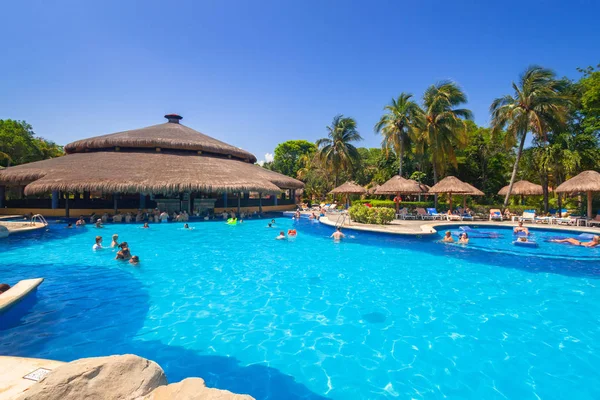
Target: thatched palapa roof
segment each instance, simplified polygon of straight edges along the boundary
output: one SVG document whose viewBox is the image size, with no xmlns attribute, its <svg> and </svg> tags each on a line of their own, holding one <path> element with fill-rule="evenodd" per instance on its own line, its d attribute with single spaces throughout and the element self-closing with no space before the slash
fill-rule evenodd
<svg viewBox="0 0 600 400">
<path fill-rule="evenodd" d="M 166 115 L 170 122 L 145 128 L 82 140 L 70 144 L 65 147 L 68 154 L 62 157 L 11 167 L 0 171 L 0 182 L 7 184 L 25 184 L 25 194 L 41 193 L 56 190 L 71 192 L 98 191 L 124 193 L 171 193 L 191 191 L 216 192 L 239 192 L 256 191 L 264 193 L 277 193 L 284 189 L 298 189 L 304 186 L 302 182 L 253 164 L 256 158 L 250 153 L 207 136 L 179 124 L 180 116 Z"/>
<path fill-rule="evenodd" d="M 351 181 L 349 181 L 328 192 L 331 194 L 361 194 L 366 193 L 366 189 L 365 189 L 361 186 Z"/>
<path fill-rule="evenodd" d="M 556 188 L 556 192 L 570 193 L 581 192 L 600 192 L 600 173 L 592 170 L 587 170 L 568 180 L 560 185 Z"/>
<path fill-rule="evenodd" d="M 448 176 L 443 179 L 429 189 L 429 193 L 438 194 L 446 193 L 451 194 L 478 195 L 484 195 L 484 193 L 470 184 L 463 182 L 457 178 L 453 176 Z"/>
<path fill-rule="evenodd" d="M 543 189 L 541 185 L 535 184 L 530 182 L 526 180 L 520 180 L 522 181 L 514 182 L 511 194 L 514 195 L 521 195 L 525 196 L 532 195 L 543 195 Z M 497 194 L 505 197 L 508 192 L 509 184 L 501 189 Z"/>
<path fill-rule="evenodd" d="M 384 195 L 389 194 L 413 194 L 424 193 L 425 191 L 423 186 L 415 181 L 409 180 L 396 175 L 381 185 L 376 189 L 375 194 L 380 194 Z"/>
</svg>

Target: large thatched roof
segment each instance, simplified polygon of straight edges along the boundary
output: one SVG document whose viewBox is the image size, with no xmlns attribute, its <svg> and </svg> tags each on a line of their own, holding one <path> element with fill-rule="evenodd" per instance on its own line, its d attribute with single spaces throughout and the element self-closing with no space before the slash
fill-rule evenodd
<svg viewBox="0 0 600 400">
<path fill-rule="evenodd" d="M 420 184 L 414 181 L 402 178 L 398 174 L 381 185 L 376 189 L 375 194 L 416 194 L 425 192 L 424 187 Z"/>
<path fill-rule="evenodd" d="M 480 190 L 469 184 L 464 182 L 453 176 L 448 176 L 443 179 L 429 189 L 429 193 L 437 194 L 446 193 L 454 194 L 477 195 L 485 195 Z"/>
<path fill-rule="evenodd" d="M 298 189 L 304 186 L 300 181 L 266 169 L 251 163 L 256 159 L 252 154 L 201 134 L 176 122 L 170 122 L 161 125 L 75 142 L 65 146 L 69 154 L 62 157 L 6 168 L 0 171 L 0 183 L 26 185 L 25 194 L 32 194 L 57 190 L 70 192 L 95 191 L 126 193 L 166 193 L 192 191 L 221 192 L 256 191 L 266 193 L 277 193 L 284 189 Z M 178 116 L 170 115 L 168 119 L 178 121 Z M 154 147 L 161 147 L 159 152 Z"/>
<path fill-rule="evenodd" d="M 162 193 L 192 191 L 220 192 L 259 191 L 266 193 L 280 193 L 280 188 L 262 175 L 261 167 L 235 160 L 213 157 L 158 153 L 92 152 L 94 153 L 76 153 L 53 159 L 36 162 L 8 168 L 0 172 L 0 180 L 7 183 L 29 183 L 24 190 L 26 194 L 42 193 L 53 190 L 70 191 L 89 191 L 100 190 L 106 192 L 133 193 Z"/>
<path fill-rule="evenodd" d="M 361 194 L 366 193 L 366 189 L 365 189 L 361 186 L 351 181 L 349 181 L 328 192 L 331 194 Z"/>
<path fill-rule="evenodd" d="M 580 192 L 596 192 L 600 191 L 600 173 L 592 170 L 587 170 L 568 180 L 560 185 L 556 188 L 556 192 L 565 192 L 569 193 Z"/>
<path fill-rule="evenodd" d="M 165 116 L 170 122 L 147 127 L 79 140 L 66 145 L 64 149 L 67 154 L 92 150 L 111 149 L 118 147 L 122 149 L 129 148 L 154 148 L 197 151 L 234 157 L 252 163 L 256 162 L 256 157 L 251 153 L 208 136 L 179 123 L 180 116 L 172 114 Z"/>
<path fill-rule="evenodd" d="M 530 182 L 526 180 L 520 180 L 522 181 L 514 182 L 511 194 L 514 195 L 521 195 L 525 196 L 532 195 L 543 195 L 543 189 L 541 185 L 535 184 Z M 508 194 L 509 184 L 501 189 L 498 193 L 498 195 L 506 196 L 507 192 Z"/>
</svg>

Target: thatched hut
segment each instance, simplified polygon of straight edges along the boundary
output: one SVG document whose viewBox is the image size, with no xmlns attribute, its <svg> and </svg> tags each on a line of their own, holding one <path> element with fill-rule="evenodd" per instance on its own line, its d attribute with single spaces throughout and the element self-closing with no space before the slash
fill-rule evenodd
<svg viewBox="0 0 600 400">
<path fill-rule="evenodd" d="M 348 181 L 343 184 L 335 188 L 328 193 L 333 194 L 346 194 L 346 205 L 348 206 L 350 205 L 349 200 L 349 195 L 354 194 L 363 194 L 367 192 L 366 189 L 352 181 Z"/>
<path fill-rule="evenodd" d="M 226 208 L 230 205 L 227 200 L 228 195 L 236 198 L 238 207 L 262 206 L 263 195 L 272 195 L 272 206 L 278 206 L 278 196 L 285 191 L 290 192 L 280 198 L 283 205 L 293 205 L 294 198 L 293 191 L 304 187 L 302 182 L 255 165 L 256 158 L 253 154 L 198 132 L 179 123 L 182 117 L 174 114 L 165 115 L 169 122 L 153 126 L 75 141 L 65 146 L 66 156 L 7 168 L 0 171 L 0 186 L 22 186 L 25 196 L 52 192 L 52 208 L 58 209 L 59 193 L 76 193 L 73 206 L 91 210 L 90 191 L 113 197 L 115 210 L 119 199 L 134 209 L 160 205 L 169 211 L 187 209 L 190 213 L 199 208 Z M 249 192 L 259 193 L 258 203 L 250 200 Z M 69 209 L 69 201 L 67 196 L 64 208 Z"/>
<path fill-rule="evenodd" d="M 522 180 L 514 183 L 512 188 L 511 195 L 521 196 L 521 203 L 524 203 L 524 196 L 539 195 L 543 195 L 543 188 L 541 185 L 535 184 L 526 180 Z M 498 193 L 498 195 L 505 196 L 507 195 L 510 184 L 501 189 Z"/>
<path fill-rule="evenodd" d="M 413 180 L 405 179 L 398 175 L 396 175 L 378 187 L 374 194 L 391 195 L 389 194 L 396 195 L 395 201 L 396 205 L 397 212 L 399 208 L 399 196 L 404 194 L 408 195 L 415 194 L 426 193 L 425 186 Z"/>
<path fill-rule="evenodd" d="M 429 193 L 434 194 L 440 194 L 444 193 L 448 194 L 449 200 L 449 206 L 450 212 L 452 209 L 452 195 L 455 194 L 463 195 L 463 207 L 466 203 L 466 196 L 469 195 L 481 196 L 485 194 L 484 193 L 470 184 L 464 182 L 457 178 L 453 176 L 448 176 L 443 179 L 429 189 Z"/>
<path fill-rule="evenodd" d="M 592 192 L 600 192 L 600 173 L 592 170 L 587 170 L 568 180 L 557 187 L 555 192 L 562 193 L 575 193 L 584 192 L 587 196 L 587 216 L 591 219 L 593 215 L 592 204 Z"/>
</svg>

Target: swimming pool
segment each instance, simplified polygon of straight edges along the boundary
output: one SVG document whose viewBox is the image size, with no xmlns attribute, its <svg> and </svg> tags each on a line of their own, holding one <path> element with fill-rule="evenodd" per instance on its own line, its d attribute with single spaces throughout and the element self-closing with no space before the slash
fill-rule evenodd
<svg viewBox="0 0 600 400">
<path fill-rule="evenodd" d="M 207 384 L 264 399 L 469 398 L 599 398 L 600 332 L 600 263 L 592 260 L 538 257 L 531 254 L 483 251 L 476 246 L 489 247 L 474 238 L 468 247 L 443 245 L 433 238 L 409 238 L 347 231 L 353 238 L 334 244 L 328 237 L 333 229 L 304 219 L 296 224 L 287 218 L 278 218 L 275 230 L 266 228 L 266 220 L 252 220 L 233 227 L 221 222 L 190 223 L 194 230 L 182 230 L 182 224 L 159 224 L 145 230 L 139 225 L 109 225 L 105 228 L 64 229 L 64 225 L 52 224 L 49 231 L 14 235 L 0 242 L 0 281 L 12 283 L 20 279 L 42 276 L 46 278 L 38 293 L 0 317 L 0 354 L 70 360 L 82 357 L 131 352 L 158 361 L 172 382 L 194 375 L 204 378 Z M 118 233 L 143 260 L 138 268 L 115 260 L 113 251 L 91 252 L 94 237 L 101 232 L 108 246 L 111 234 Z M 299 237 L 289 242 L 273 240 L 279 231 L 295 227 Z"/>
</svg>

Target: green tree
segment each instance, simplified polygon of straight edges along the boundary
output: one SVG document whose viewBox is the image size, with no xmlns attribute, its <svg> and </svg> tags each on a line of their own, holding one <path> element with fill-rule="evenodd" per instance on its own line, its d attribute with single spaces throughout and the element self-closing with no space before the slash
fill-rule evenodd
<svg viewBox="0 0 600 400">
<path fill-rule="evenodd" d="M 527 133 L 531 131 L 537 140 L 546 141 L 548 132 L 565 125 L 567 116 L 571 102 L 570 97 L 563 95 L 567 85 L 566 81 L 557 79 L 554 71 L 537 66 L 531 66 L 523 73 L 518 84 L 512 83 L 514 94 L 495 99 L 490 107 L 492 119 L 492 127 L 495 133 L 506 128 L 507 144 L 512 148 L 520 140 L 507 194 L 504 201 L 504 207 L 507 206 L 515 180 Z M 547 194 L 547 184 L 545 190 Z"/>
<path fill-rule="evenodd" d="M 60 156 L 64 154 L 62 147 L 50 141 L 35 137 L 32 127 L 24 121 L 8 120 L 0 120 L 0 166 L 5 166 L 16 165 Z"/>
<path fill-rule="evenodd" d="M 292 177 L 296 177 L 299 169 L 301 168 L 301 163 L 300 161 L 303 156 L 311 156 L 315 153 L 317 149 L 315 144 L 305 140 L 291 140 L 278 144 L 275 149 L 272 169 L 285 175 Z"/>
<path fill-rule="evenodd" d="M 429 151 L 433 170 L 433 182 L 437 183 L 439 175 L 445 172 L 447 164 L 452 164 L 456 169 L 457 163 L 455 148 L 464 148 L 467 138 L 465 120 L 472 120 L 472 112 L 466 108 L 456 108 L 468 101 L 465 94 L 456 83 L 449 81 L 442 81 L 427 88 L 424 94 L 423 100 L 425 116 L 425 122 L 420 135 L 421 144 L 420 148 L 422 153 Z M 435 201 L 437 206 L 437 195 Z"/>
<path fill-rule="evenodd" d="M 331 125 L 327 127 L 328 137 L 317 140 L 318 154 L 320 158 L 324 163 L 332 172 L 334 176 L 334 185 L 338 186 L 338 179 L 342 169 L 352 169 L 358 161 L 360 157 L 357 149 L 351 142 L 361 141 L 362 137 L 358 132 L 356 126 L 356 122 L 353 118 L 345 117 L 341 114 L 334 117 Z"/>
<path fill-rule="evenodd" d="M 404 154 L 405 150 L 410 149 L 411 141 L 416 135 L 416 130 L 423 125 L 423 112 L 417 103 L 411 100 L 412 94 L 403 93 L 399 95 L 397 99 L 392 98 L 391 102 L 383 108 L 386 112 L 376 124 L 374 128 L 375 132 L 383 136 L 382 147 L 388 151 L 393 150 L 397 155 L 399 162 L 398 174 L 402 176 Z"/>
</svg>

